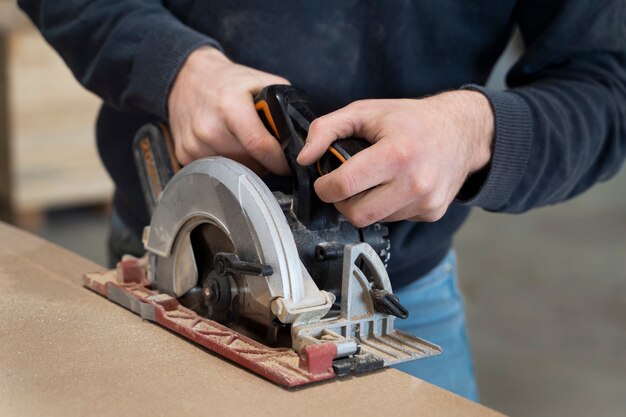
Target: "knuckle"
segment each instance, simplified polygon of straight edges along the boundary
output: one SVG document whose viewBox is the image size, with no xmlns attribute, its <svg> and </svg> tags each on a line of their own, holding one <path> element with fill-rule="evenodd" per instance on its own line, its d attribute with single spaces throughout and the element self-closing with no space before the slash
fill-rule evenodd
<svg viewBox="0 0 626 417">
<path fill-rule="evenodd" d="M 191 160 L 187 153 L 182 149 L 182 146 L 177 146 L 175 149 L 175 154 L 176 158 L 180 164 L 185 165 L 186 165 L 191 162 Z"/>
<path fill-rule="evenodd" d="M 422 202 L 421 206 L 424 211 L 429 213 L 433 213 L 438 211 L 441 206 L 439 199 L 438 199 L 434 197 L 430 196 L 426 198 Z"/>
<path fill-rule="evenodd" d="M 219 124 L 213 121 L 207 119 L 203 119 L 192 124 L 192 132 L 193 136 L 199 140 L 205 141 L 218 138 L 220 134 L 221 130 Z"/>
<path fill-rule="evenodd" d="M 358 183 L 356 179 L 351 173 L 345 173 L 337 178 L 337 190 L 340 198 L 344 199 L 352 196 L 357 193 L 358 189 Z"/>
<path fill-rule="evenodd" d="M 190 158 L 194 159 L 199 157 L 200 155 L 200 148 L 198 144 L 197 140 L 189 140 L 184 142 L 182 148 L 187 157 Z"/>
<path fill-rule="evenodd" d="M 237 111 L 240 106 L 240 103 L 236 95 L 231 94 L 233 93 L 224 92 L 220 99 L 218 103 L 218 107 L 221 113 L 225 115 L 234 114 L 240 113 Z"/>
<path fill-rule="evenodd" d="M 265 140 L 265 136 L 259 132 L 255 131 L 250 131 L 244 134 L 243 134 L 240 140 L 243 146 L 248 152 L 262 154 L 269 150 L 267 142 Z"/>
<path fill-rule="evenodd" d="M 445 208 L 440 208 L 425 214 L 421 216 L 423 221 L 428 222 L 435 222 L 441 219 L 444 215 L 446 211 Z"/>
<path fill-rule="evenodd" d="M 376 221 L 376 217 L 373 212 L 364 210 L 359 210 L 353 212 L 346 216 L 350 222 L 356 227 L 361 228 L 368 226 L 372 224 Z"/>
<path fill-rule="evenodd" d="M 424 198 L 429 196 L 431 187 L 428 180 L 422 175 L 416 174 L 418 175 L 412 175 L 409 181 L 409 193 L 414 197 L 419 197 Z"/>
<path fill-rule="evenodd" d="M 309 135 L 314 135 L 325 130 L 325 128 L 327 125 L 327 118 L 326 116 L 322 116 L 317 118 L 313 121 L 309 127 Z"/>
<path fill-rule="evenodd" d="M 360 228 L 368 226 L 374 223 L 378 219 L 374 211 L 365 209 L 359 205 L 352 204 L 345 202 L 335 203 L 336 207 L 350 223 L 356 227 Z"/>
<path fill-rule="evenodd" d="M 391 146 L 387 152 L 386 159 L 391 166 L 402 167 L 406 166 L 410 160 L 410 156 L 409 152 L 407 148 L 403 146 Z"/>
<path fill-rule="evenodd" d="M 279 76 L 274 76 L 274 79 L 271 81 L 275 84 L 283 84 L 288 85 L 291 83 L 286 78 Z"/>
<path fill-rule="evenodd" d="M 441 187 L 437 188 L 433 181 L 426 181 L 426 185 L 422 186 L 423 193 L 420 196 L 421 201 L 420 205 L 423 212 L 434 212 L 439 210 L 446 205 L 446 195 Z"/>
<path fill-rule="evenodd" d="M 355 111 L 359 111 L 365 109 L 367 106 L 368 100 L 358 100 L 349 104 L 346 108 Z"/>
</svg>

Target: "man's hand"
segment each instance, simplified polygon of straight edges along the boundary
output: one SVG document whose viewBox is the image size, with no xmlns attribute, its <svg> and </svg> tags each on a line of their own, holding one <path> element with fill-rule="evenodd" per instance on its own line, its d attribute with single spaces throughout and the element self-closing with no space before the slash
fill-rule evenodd
<svg viewBox="0 0 626 417">
<path fill-rule="evenodd" d="M 287 174 L 289 170 L 282 150 L 278 142 L 266 129 L 258 116 L 254 107 L 253 97 L 267 85 L 276 84 L 290 84 L 286 79 L 234 63 L 218 50 L 211 47 L 202 47 L 190 54 L 179 72 L 170 92 L 168 100 L 169 121 L 175 145 L 176 157 L 183 165 L 202 157 L 220 155 L 231 158 L 246 165 L 258 173 L 268 170 L 277 174 Z"/>
<path fill-rule="evenodd" d="M 378 221 L 410 220 L 432 222 L 441 218 L 469 175 L 486 166 L 490 160 L 494 126 L 493 113 L 487 100 L 481 93 L 469 91 L 454 91 L 419 100 L 410 99 L 368 100 L 355 102 L 335 112 L 319 118 L 311 124 L 305 147 L 298 157 L 299 164 L 308 165 L 320 158 L 330 144 L 337 139 L 354 136 L 368 140 L 372 146 L 354 156 L 336 170 L 318 179 L 314 184 L 316 192 L 324 202 L 333 203 L 356 227 L 363 227 Z"/>
</svg>

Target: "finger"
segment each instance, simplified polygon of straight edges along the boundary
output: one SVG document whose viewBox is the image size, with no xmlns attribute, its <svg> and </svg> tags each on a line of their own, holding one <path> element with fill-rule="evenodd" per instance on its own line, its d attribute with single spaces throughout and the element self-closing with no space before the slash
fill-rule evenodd
<svg viewBox="0 0 626 417">
<path fill-rule="evenodd" d="M 185 149 L 190 156 L 195 160 L 205 157 L 214 156 L 219 154 L 217 150 L 215 149 L 209 144 L 199 140 L 192 140 L 194 141 L 189 141 L 189 143 L 185 145 Z"/>
<path fill-rule="evenodd" d="M 184 166 L 193 161 L 193 159 L 187 152 L 182 149 L 183 148 L 179 146 L 175 148 L 175 155 L 176 159 L 180 165 Z"/>
<path fill-rule="evenodd" d="M 263 175 L 267 174 L 268 170 L 251 157 L 248 155 L 244 155 L 240 156 L 229 158 L 245 166 L 254 172 L 259 176 L 263 176 Z"/>
<path fill-rule="evenodd" d="M 389 216 L 385 217 L 382 221 L 387 222 L 392 222 L 404 220 L 408 220 L 416 222 L 434 222 L 439 220 L 444 216 L 447 211 L 447 207 L 445 205 L 432 210 L 425 210 L 419 202 L 418 203 L 414 203 L 402 209 L 397 211 Z"/>
<path fill-rule="evenodd" d="M 216 147 L 217 154 L 229 158 L 242 164 L 250 169 L 260 176 L 267 173 L 267 169 L 259 163 L 251 156 L 248 153 L 243 146 L 232 133 L 228 131 L 228 141 L 220 142 Z"/>
<path fill-rule="evenodd" d="M 271 85 L 291 85 L 291 83 L 286 79 L 282 77 L 272 74 L 266 73 L 259 71 L 259 76 L 261 83 L 260 87 L 251 92 L 255 95 L 259 93 L 264 87 Z"/>
<path fill-rule="evenodd" d="M 384 157 L 386 144 L 379 143 L 356 154 L 334 171 L 319 178 L 314 185 L 316 193 L 322 201 L 329 203 L 333 203 L 347 199 L 369 189 L 381 184 L 389 182 L 397 171 L 398 167 L 394 165 L 391 159 Z"/>
<path fill-rule="evenodd" d="M 419 212 L 419 203 L 413 203 L 401 209 L 380 220 L 386 222 L 392 222 L 404 220 L 415 217 L 417 222 L 418 215 L 423 214 Z"/>
<path fill-rule="evenodd" d="M 223 148 L 216 146 L 216 155 L 220 155 L 229 158 L 246 166 L 259 175 L 264 174 L 268 171 L 246 152 L 246 151 L 233 135 L 231 135 L 233 141 L 226 144 L 222 144 Z"/>
<path fill-rule="evenodd" d="M 445 214 L 451 202 L 456 194 L 446 195 L 439 192 L 427 193 L 409 204 L 405 207 L 386 217 L 382 220 L 389 222 L 393 221 L 406 220 L 428 222 L 434 222 L 440 220 Z"/>
<path fill-rule="evenodd" d="M 265 174 L 268 171 L 244 151 L 237 152 L 230 149 L 226 151 L 218 150 L 214 149 L 209 145 L 198 140 L 198 144 L 191 146 L 192 151 L 186 151 L 182 144 L 178 145 L 175 144 L 175 154 L 176 158 L 181 165 L 186 165 L 200 158 L 220 155 L 234 160 L 246 166 L 259 175 Z M 241 149 L 243 149 L 240 144 L 237 143 Z"/>
<path fill-rule="evenodd" d="M 366 227 L 391 215 L 407 205 L 406 195 L 402 193 L 402 189 L 398 186 L 396 181 L 391 183 L 379 186 L 348 199 L 335 203 L 336 208 L 356 227 Z"/>
<path fill-rule="evenodd" d="M 175 132 L 172 128 L 172 136 L 174 144 L 174 152 L 176 160 L 183 166 L 187 164 L 192 161 L 192 158 L 183 147 L 182 141 L 180 140 L 181 134 Z"/>
<path fill-rule="evenodd" d="M 200 157 L 219 155 L 232 159 L 246 166 L 258 174 L 263 174 L 268 171 L 249 155 L 242 145 L 237 139 L 233 133 L 229 131 L 226 125 L 217 119 L 212 121 L 209 117 L 206 122 L 210 126 L 214 127 L 208 131 L 205 129 L 202 141 L 206 147 L 202 150 L 197 151 L 203 153 Z"/>
<path fill-rule="evenodd" d="M 366 102 L 356 102 L 332 113 L 318 118 L 313 121 L 309 129 L 308 135 L 303 149 L 298 156 L 297 161 L 300 165 L 310 165 L 319 159 L 331 144 L 338 139 L 354 136 L 358 136 L 371 141 L 375 141 L 369 131 L 369 124 L 367 121 L 371 113 L 367 108 Z"/>
<path fill-rule="evenodd" d="M 190 134 L 189 139 L 183 140 L 175 143 L 175 154 L 179 163 L 186 165 L 195 160 L 203 157 L 216 155 L 217 153 L 210 145 Z"/>
<path fill-rule="evenodd" d="M 217 154 L 236 160 L 242 160 L 249 156 L 247 152 L 239 141 L 234 133 L 229 130 L 225 123 L 218 120 L 218 123 L 213 131 L 213 136 L 205 137 L 204 140 L 212 146 Z"/>
<path fill-rule="evenodd" d="M 254 107 L 251 98 L 247 99 L 242 94 L 241 98 L 234 99 L 230 106 L 226 110 L 225 117 L 228 129 L 235 135 L 247 153 L 261 165 L 276 174 L 284 175 L 289 173 L 289 169 L 282 149 L 278 140 L 269 133 L 263 124 Z"/>
<path fill-rule="evenodd" d="M 360 123 L 356 115 L 345 108 L 325 116 L 315 119 L 310 126 L 304 147 L 297 158 L 297 162 L 301 165 L 309 165 L 320 159 L 329 146 L 338 139 L 353 136 L 357 128 L 356 124 Z"/>
</svg>

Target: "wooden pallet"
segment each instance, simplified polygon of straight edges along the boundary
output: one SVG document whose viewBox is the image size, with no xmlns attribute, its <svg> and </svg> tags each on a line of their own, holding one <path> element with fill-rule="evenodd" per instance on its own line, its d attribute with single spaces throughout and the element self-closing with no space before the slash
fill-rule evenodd
<svg viewBox="0 0 626 417">
<path fill-rule="evenodd" d="M 113 186 L 98 157 L 94 137 L 94 126 L 100 100 L 80 86 L 60 58 L 12 2 L 0 2 L 0 91 L 0 216 L 26 227 L 35 227 L 47 209 L 70 206 L 106 204 L 111 198 Z"/>
</svg>

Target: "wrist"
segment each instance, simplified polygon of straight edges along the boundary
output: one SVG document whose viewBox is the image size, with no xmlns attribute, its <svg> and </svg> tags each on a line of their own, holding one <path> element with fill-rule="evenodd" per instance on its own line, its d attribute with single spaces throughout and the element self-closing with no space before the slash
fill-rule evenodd
<svg viewBox="0 0 626 417">
<path fill-rule="evenodd" d="M 189 55 L 188 60 L 193 61 L 200 60 L 204 62 L 207 60 L 217 63 L 219 62 L 228 63 L 232 63 L 221 50 L 215 47 L 208 45 L 203 45 L 195 50 Z"/>
<path fill-rule="evenodd" d="M 225 56 L 223 52 L 216 48 L 211 46 L 202 46 L 191 53 L 181 68 L 180 74 L 187 72 L 193 73 L 194 75 L 202 73 L 204 77 L 210 77 L 211 72 L 216 71 L 222 68 L 226 65 L 232 64 L 232 61 Z"/>
<path fill-rule="evenodd" d="M 493 151 L 494 131 L 494 113 L 488 100 L 481 92 L 471 91 L 459 91 L 462 110 L 461 123 L 462 135 L 466 135 L 468 142 L 468 169 L 464 184 L 458 192 L 456 198 L 462 201 L 472 199 L 479 191 L 487 178 Z"/>
<path fill-rule="evenodd" d="M 493 144 L 495 133 L 495 119 L 491 105 L 488 100 L 482 93 L 473 91 L 464 92 L 471 95 L 473 113 L 471 118 L 474 135 L 474 146 L 472 154 L 473 156 L 470 166 L 470 174 L 475 173 L 487 167 L 491 160 L 493 149 Z"/>
<path fill-rule="evenodd" d="M 184 96 L 186 91 L 192 90 L 196 90 L 201 83 L 212 78 L 212 74 L 218 71 L 225 66 L 233 63 L 218 49 L 209 45 L 204 45 L 191 52 L 181 66 L 170 88 L 167 101 L 168 107 L 168 114 L 171 115 L 171 108 L 179 102 L 179 97 Z"/>
<path fill-rule="evenodd" d="M 488 167 L 491 160 L 495 130 L 495 120 L 492 108 L 488 99 L 481 92 L 466 90 L 444 92 L 426 99 L 432 101 L 432 105 L 439 110 L 452 125 L 458 140 L 463 141 L 465 150 L 467 175 L 471 175 Z"/>
<path fill-rule="evenodd" d="M 460 111 L 461 113 L 459 118 L 461 134 L 468 139 L 468 174 L 470 175 L 482 170 L 488 166 L 492 155 L 494 135 L 494 127 L 495 123 L 493 111 L 488 100 L 482 93 L 474 91 L 457 91 Z"/>
</svg>

